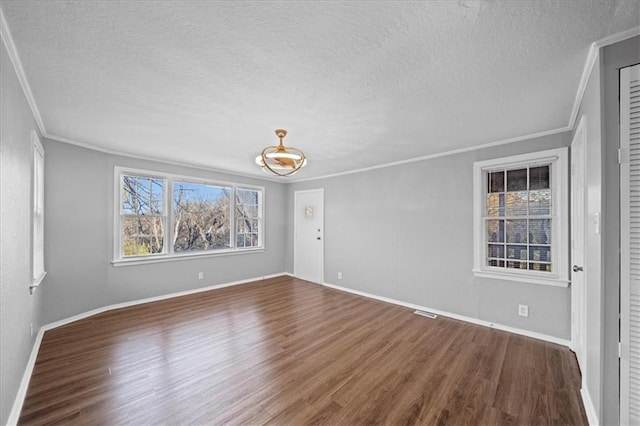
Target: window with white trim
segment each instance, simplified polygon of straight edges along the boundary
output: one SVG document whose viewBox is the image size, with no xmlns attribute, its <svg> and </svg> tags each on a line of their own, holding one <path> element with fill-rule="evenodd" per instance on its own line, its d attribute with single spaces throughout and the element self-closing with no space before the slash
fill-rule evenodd
<svg viewBox="0 0 640 426">
<path fill-rule="evenodd" d="M 234 187 L 183 181 L 173 181 L 173 198 L 172 202 L 173 208 L 173 248 L 176 253 L 197 252 L 220 249 L 227 249 L 232 247 L 230 237 L 230 211 L 231 203 L 230 197 Z"/>
<path fill-rule="evenodd" d="M 130 174 L 123 174 L 121 178 L 121 207 L 120 211 L 121 237 L 121 253 L 123 257 L 150 255 L 163 253 L 165 249 L 165 231 L 166 227 L 165 202 L 165 179 L 158 177 Z"/>
<path fill-rule="evenodd" d="M 142 170 L 115 167 L 116 203 L 114 247 L 114 263 L 157 260 L 207 254 L 216 254 L 246 251 L 263 248 L 263 206 L 264 188 Z"/>
<path fill-rule="evenodd" d="M 46 274 L 44 267 L 44 150 L 36 132 L 34 130 L 31 135 L 33 151 L 32 178 L 32 192 L 33 196 L 32 205 L 32 266 L 32 288 L 39 286 L 41 282 Z"/>
<path fill-rule="evenodd" d="M 236 243 L 237 247 L 258 247 L 262 246 L 262 234 L 260 231 L 260 213 L 262 194 L 260 190 L 241 188 L 236 191 Z"/>
<path fill-rule="evenodd" d="M 535 153 L 519 155 L 474 163 L 474 225 L 475 239 L 474 273 L 479 276 L 562 286 L 568 285 L 568 216 L 567 147 Z"/>
</svg>

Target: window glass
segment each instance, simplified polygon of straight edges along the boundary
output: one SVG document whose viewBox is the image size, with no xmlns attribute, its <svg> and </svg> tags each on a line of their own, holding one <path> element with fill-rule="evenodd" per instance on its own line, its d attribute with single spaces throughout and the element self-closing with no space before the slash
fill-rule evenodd
<svg viewBox="0 0 640 426">
<path fill-rule="evenodd" d="M 116 167 L 119 185 L 120 202 L 116 209 L 114 261 L 130 258 L 156 257 L 195 254 L 210 252 L 253 249 L 263 247 L 262 223 L 263 199 L 263 188 L 238 187 L 232 184 L 222 185 L 199 180 L 159 173 L 156 177 L 153 172 L 135 173 Z"/>
<path fill-rule="evenodd" d="M 550 251 L 551 247 L 551 204 L 552 194 L 550 186 L 550 165 L 538 165 L 534 167 L 522 167 L 515 169 L 486 172 L 488 184 L 486 196 L 485 222 L 487 241 L 486 266 L 504 268 L 552 272 Z M 503 184 L 506 175 L 506 188 Z"/>
<path fill-rule="evenodd" d="M 122 253 L 124 257 L 135 256 L 141 256 L 162 253 L 164 248 L 164 222 L 163 218 L 164 208 L 164 193 L 165 183 L 163 179 L 143 176 L 123 175 L 122 180 L 121 220 L 122 246 Z"/>
<path fill-rule="evenodd" d="M 260 236 L 260 191 L 256 190 L 239 188 L 236 193 L 236 222 L 237 247 L 257 247 L 261 245 Z"/>
<path fill-rule="evenodd" d="M 490 172 L 488 181 L 489 185 L 488 191 L 489 193 L 504 192 L 504 171 L 499 171 L 495 172 Z"/>
<path fill-rule="evenodd" d="M 568 147 L 561 147 L 542 151 L 526 153 L 474 162 L 474 208 L 474 222 L 473 273 L 478 277 L 565 287 L 569 284 L 569 260 Z"/>
<path fill-rule="evenodd" d="M 123 192 L 122 213 L 134 215 L 161 215 L 164 210 L 164 183 L 163 179 L 150 177 L 125 175 L 123 177 Z"/>
<path fill-rule="evenodd" d="M 176 181 L 173 187 L 173 225 L 174 229 L 173 242 L 174 252 L 211 250 L 230 247 L 230 198 L 232 188 L 180 181 Z"/>
<path fill-rule="evenodd" d="M 32 182 L 33 188 L 33 196 L 32 225 L 33 229 L 32 254 L 32 286 L 38 286 L 46 273 L 44 267 L 44 151 L 35 130 L 32 134 L 33 151 L 34 149 Z"/>
</svg>

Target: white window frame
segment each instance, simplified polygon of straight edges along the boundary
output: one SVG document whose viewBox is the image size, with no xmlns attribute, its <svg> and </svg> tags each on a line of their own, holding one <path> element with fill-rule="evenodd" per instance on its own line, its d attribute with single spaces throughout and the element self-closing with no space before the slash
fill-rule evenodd
<svg viewBox="0 0 640 426">
<path fill-rule="evenodd" d="M 219 256 L 258 252 L 264 251 L 265 243 L 265 229 L 264 208 L 266 196 L 264 187 L 203 178 L 120 166 L 114 166 L 114 178 L 113 259 L 111 263 L 115 266 L 119 266 L 163 262 L 183 259 Z M 173 235 L 174 227 L 172 204 L 174 186 L 175 182 L 186 182 L 198 184 L 228 187 L 232 189 L 230 208 L 229 226 L 230 234 L 230 247 L 226 249 L 219 249 L 203 251 L 175 253 L 173 245 L 169 241 L 166 236 Z M 122 179 L 124 175 L 132 175 L 160 179 L 164 180 L 163 191 L 163 205 L 164 209 L 163 222 L 165 233 L 165 240 L 162 253 L 124 257 L 122 251 L 121 213 L 122 187 Z M 247 189 L 259 191 L 260 203 L 259 210 L 259 246 L 238 248 L 236 242 L 235 224 L 236 220 L 236 205 L 235 194 L 238 189 Z"/>
<path fill-rule="evenodd" d="M 568 147 L 475 162 L 473 171 L 474 203 L 474 275 L 480 277 L 523 282 L 563 287 L 567 287 L 569 283 L 569 264 L 568 179 Z M 484 219 L 486 208 L 486 192 L 488 171 L 505 168 L 531 167 L 543 163 L 551 164 L 551 181 L 550 186 L 552 194 L 551 229 L 552 234 L 551 247 L 552 272 L 512 269 L 490 266 L 486 265 L 488 243 L 484 223 Z"/>
<path fill-rule="evenodd" d="M 167 235 L 172 235 L 172 230 L 167 227 L 170 225 L 170 214 L 168 209 L 171 207 L 171 196 L 173 187 L 170 183 L 168 176 L 164 174 L 141 170 L 138 172 L 131 169 L 124 169 L 116 178 L 117 184 L 120 187 L 116 189 L 117 195 L 116 200 L 118 204 L 116 207 L 117 211 L 117 217 L 115 217 L 117 224 L 117 228 L 114 227 L 114 231 L 117 235 L 117 239 L 118 247 L 113 247 L 119 257 L 114 257 L 114 261 L 127 261 L 131 260 L 135 261 L 143 259 L 153 259 L 159 257 L 165 256 L 170 253 L 167 248 L 166 239 Z M 146 255 L 132 256 L 124 257 L 122 253 L 122 224 L 121 220 L 122 216 L 120 203 L 123 195 L 123 177 L 126 175 L 132 175 L 152 179 L 158 179 L 163 181 L 163 201 L 162 199 L 163 214 L 155 217 L 161 218 L 165 232 L 163 244 L 163 249 L 161 253 L 151 253 Z"/>
<path fill-rule="evenodd" d="M 44 167 L 45 155 L 43 147 L 39 137 L 36 131 L 32 129 L 31 134 L 32 156 L 32 171 L 31 194 L 32 206 L 31 210 L 32 214 L 31 244 L 32 258 L 32 282 L 30 288 L 31 293 L 41 284 L 47 273 L 44 267 Z"/>
<path fill-rule="evenodd" d="M 258 222 L 259 226 L 258 235 L 258 246 L 254 247 L 245 247 L 241 249 L 262 248 L 264 243 L 263 229 L 263 225 L 264 193 L 263 187 L 258 194 L 258 207 L 259 217 Z M 235 222 L 232 225 L 233 233 L 237 241 L 237 234 L 236 229 L 237 217 L 235 217 L 236 200 L 234 196 L 234 201 L 233 205 L 234 211 L 232 216 Z M 234 190 L 234 194 L 235 196 L 235 190 L 240 189 L 252 190 L 256 190 L 258 188 L 252 186 L 244 185 L 238 185 Z M 234 244 L 238 243 L 235 240 L 233 243 Z M 242 234 L 247 235 L 247 232 Z"/>
</svg>

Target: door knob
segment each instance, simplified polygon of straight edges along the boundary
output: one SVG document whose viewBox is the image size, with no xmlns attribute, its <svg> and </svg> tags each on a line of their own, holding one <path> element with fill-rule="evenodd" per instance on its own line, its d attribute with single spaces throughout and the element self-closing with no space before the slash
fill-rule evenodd
<svg viewBox="0 0 640 426">
<path fill-rule="evenodd" d="M 583 267 L 575 265 L 574 265 L 572 269 L 573 269 L 573 272 L 579 272 L 583 271 Z"/>
<path fill-rule="evenodd" d="M 317 240 L 321 240 L 321 237 L 317 237 Z"/>
</svg>

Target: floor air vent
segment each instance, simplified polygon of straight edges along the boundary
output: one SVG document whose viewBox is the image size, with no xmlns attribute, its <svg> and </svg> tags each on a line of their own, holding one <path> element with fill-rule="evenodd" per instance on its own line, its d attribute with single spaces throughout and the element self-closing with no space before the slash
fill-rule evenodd
<svg viewBox="0 0 640 426">
<path fill-rule="evenodd" d="M 427 317 L 433 319 L 437 318 L 437 314 L 432 313 L 427 311 L 420 310 L 416 310 L 414 313 L 419 315 Z"/>
</svg>

